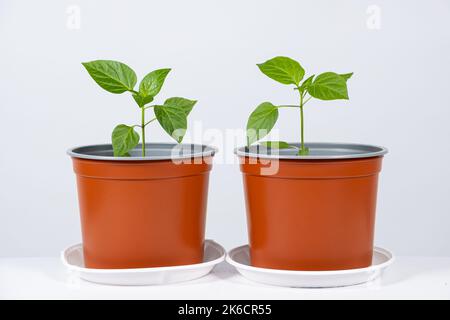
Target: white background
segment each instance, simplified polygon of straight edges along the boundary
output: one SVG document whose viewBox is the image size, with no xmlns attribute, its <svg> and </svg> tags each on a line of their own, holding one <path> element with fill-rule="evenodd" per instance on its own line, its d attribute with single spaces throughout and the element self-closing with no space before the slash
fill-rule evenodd
<svg viewBox="0 0 450 320">
<path fill-rule="evenodd" d="M 204 129 L 213 128 L 222 130 L 244 128 L 248 115 L 258 103 L 268 100 L 277 104 L 297 102 L 294 91 L 269 79 L 260 73 L 255 64 L 277 55 L 286 55 L 299 60 L 309 74 L 330 71 L 356 73 L 349 83 L 350 101 L 312 102 L 306 110 L 306 136 L 309 141 L 335 141 L 367 143 L 387 146 L 390 151 L 385 160 L 379 188 L 376 243 L 403 255 L 450 255 L 450 134 L 448 93 L 450 89 L 450 2 L 445 0 L 399 1 L 332 0 L 326 1 L 199 0 L 181 1 L 122 1 L 0 0 L 0 256 L 21 256 L 56 255 L 63 247 L 80 241 L 75 179 L 66 149 L 73 146 L 109 142 L 110 133 L 115 124 L 138 122 L 139 113 L 130 96 L 109 94 L 98 87 L 87 74 L 79 62 L 100 59 L 113 59 L 125 62 L 136 70 L 139 78 L 155 68 L 173 67 L 159 98 L 182 96 L 200 100 L 190 116 L 190 124 L 200 120 Z M 246 242 L 245 212 L 241 178 L 238 164 L 216 164 L 211 175 L 208 215 L 207 235 L 230 248 Z M 298 141 L 298 114 L 293 110 L 282 110 L 278 124 L 283 140 Z M 75 4 L 80 10 L 80 29 L 74 29 L 66 9 Z M 153 126 L 147 133 L 151 141 L 171 141 L 159 127 Z M 381 10 L 379 30 L 373 22 L 372 5 Z M 217 155 L 218 159 L 233 153 L 230 145 Z M 216 143 L 200 136 L 195 142 Z"/>
</svg>

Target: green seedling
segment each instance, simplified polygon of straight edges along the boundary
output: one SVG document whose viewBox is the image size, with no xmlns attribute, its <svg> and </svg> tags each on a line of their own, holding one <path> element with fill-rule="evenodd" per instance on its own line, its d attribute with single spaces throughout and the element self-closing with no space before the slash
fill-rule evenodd
<svg viewBox="0 0 450 320">
<path fill-rule="evenodd" d="M 299 109 L 300 115 L 300 147 L 298 150 L 298 155 L 309 155 L 309 149 L 305 146 L 304 135 L 304 107 L 313 97 L 322 100 L 333 100 L 344 99 L 348 100 L 347 81 L 354 73 L 339 74 L 332 72 L 326 72 L 316 76 L 312 75 L 303 80 L 305 75 L 305 71 L 299 63 L 291 58 L 279 56 L 257 65 L 261 71 L 263 73 L 270 78 L 285 85 L 293 85 L 295 90 L 299 93 L 299 105 L 275 105 L 270 102 L 263 102 L 250 114 L 247 124 L 247 145 L 249 146 L 267 135 L 273 128 L 278 118 L 278 109 L 290 107 Z M 260 143 L 269 148 L 284 149 L 297 147 L 283 141 L 266 141 Z"/>
<path fill-rule="evenodd" d="M 141 139 L 142 145 L 142 157 L 146 155 L 146 145 L 145 128 L 151 123 L 156 120 L 167 133 L 179 143 L 181 143 L 187 128 L 187 117 L 197 101 L 178 97 L 167 98 L 164 103 L 160 105 L 157 104 L 151 105 L 155 97 L 160 91 L 168 74 L 172 69 L 161 69 L 155 70 L 147 74 L 141 81 L 137 90 L 133 89 L 138 81 L 135 73 L 130 67 L 123 63 L 117 61 L 105 60 L 94 61 L 82 63 L 90 75 L 98 85 L 107 91 L 116 94 L 120 94 L 126 92 L 130 92 L 140 111 L 140 124 L 134 125 L 130 125 L 120 124 L 115 127 L 112 133 L 112 143 L 114 156 L 130 156 L 129 152 L 137 146 Z M 145 114 L 148 109 L 153 109 L 155 116 L 146 122 Z M 141 128 L 141 137 L 135 130 L 135 128 Z"/>
</svg>

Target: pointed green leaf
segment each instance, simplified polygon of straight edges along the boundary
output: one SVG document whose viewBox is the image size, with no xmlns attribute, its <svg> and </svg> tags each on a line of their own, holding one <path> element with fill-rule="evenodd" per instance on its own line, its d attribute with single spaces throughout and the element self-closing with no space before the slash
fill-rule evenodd
<svg viewBox="0 0 450 320">
<path fill-rule="evenodd" d="M 147 74 L 142 80 L 139 87 L 139 93 L 144 97 L 150 96 L 154 97 L 158 94 L 162 87 L 167 76 L 171 69 L 167 68 L 165 69 L 161 69 L 155 70 Z"/>
<path fill-rule="evenodd" d="M 153 97 L 151 96 L 142 97 L 139 93 L 138 94 L 134 94 L 132 95 L 134 99 L 140 108 L 141 108 L 147 104 L 153 101 Z"/>
<path fill-rule="evenodd" d="M 112 136 L 112 144 L 114 152 L 114 156 L 129 156 L 128 152 L 138 145 L 140 138 L 138 134 L 134 129 L 135 128 L 122 124 L 120 124 L 113 129 Z"/>
<path fill-rule="evenodd" d="M 305 72 L 298 62 L 290 58 L 286 57 L 279 56 L 257 65 L 262 72 L 270 78 L 283 84 L 291 84 L 298 85 L 304 76 Z"/>
<path fill-rule="evenodd" d="M 353 73 L 353 72 L 345 74 L 340 74 L 340 76 L 344 78 L 346 80 L 350 79 L 352 77 Z"/>
<path fill-rule="evenodd" d="M 135 72 L 129 67 L 127 65 L 117 61 L 105 60 L 97 60 L 95 61 L 82 63 L 90 75 L 98 85 L 109 92 L 117 94 L 133 90 L 137 80 Z"/>
<path fill-rule="evenodd" d="M 267 135 L 274 126 L 278 118 L 278 108 L 269 102 L 263 102 L 253 111 L 249 117 L 247 124 L 247 141 L 248 145 L 249 145 Z"/>
<path fill-rule="evenodd" d="M 190 113 L 194 106 L 197 102 L 196 100 L 191 100 L 179 97 L 171 97 L 173 98 L 169 98 L 164 102 L 164 106 L 169 106 L 183 109 L 185 111 L 186 115 L 186 117 Z"/>
<path fill-rule="evenodd" d="M 286 142 L 282 141 L 265 141 L 259 143 L 261 144 L 268 148 L 279 149 L 295 148 L 295 147 L 290 145 Z"/>
<path fill-rule="evenodd" d="M 311 84 L 315 75 L 311 75 L 313 76 L 308 77 L 301 85 L 299 90 L 302 92 L 304 92 Z"/>
<path fill-rule="evenodd" d="M 187 128 L 187 117 L 185 109 L 179 106 L 169 105 L 160 105 L 154 107 L 154 111 L 157 119 L 160 124 L 165 131 L 180 144 L 183 138 Z"/>
<path fill-rule="evenodd" d="M 307 88 L 308 93 L 312 96 L 319 99 L 325 100 L 348 99 L 348 95 L 346 81 L 344 77 L 333 72 L 326 72 L 317 76 L 311 84 Z"/>
</svg>

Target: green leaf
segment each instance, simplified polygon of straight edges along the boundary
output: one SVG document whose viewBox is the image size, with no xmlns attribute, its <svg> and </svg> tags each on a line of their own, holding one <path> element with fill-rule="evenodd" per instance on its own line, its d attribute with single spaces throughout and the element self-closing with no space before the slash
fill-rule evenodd
<svg viewBox="0 0 450 320">
<path fill-rule="evenodd" d="M 113 129 L 112 136 L 112 144 L 114 152 L 114 156 L 129 156 L 128 152 L 138 145 L 140 138 L 138 134 L 134 129 L 135 128 L 122 124 L 120 124 Z"/>
<path fill-rule="evenodd" d="M 196 103 L 196 100 L 191 100 L 179 97 L 173 97 L 167 99 L 162 106 L 155 106 L 155 114 L 158 121 L 165 131 L 179 143 L 181 142 L 183 138 L 187 128 L 187 117 Z"/>
<path fill-rule="evenodd" d="M 144 97 L 142 96 L 138 93 L 139 94 L 134 94 L 132 95 L 134 99 L 140 108 L 141 108 L 147 104 L 153 101 L 153 97 L 152 96 L 148 96 Z"/>
<path fill-rule="evenodd" d="M 317 76 L 312 83 L 308 86 L 307 90 L 310 95 L 316 98 L 324 100 L 349 99 L 348 96 L 346 81 L 344 77 L 333 72 L 326 72 Z"/>
<path fill-rule="evenodd" d="M 261 144 L 268 148 L 281 149 L 293 148 L 295 147 L 290 145 L 286 142 L 282 141 L 265 141 L 260 143 Z"/>
<path fill-rule="evenodd" d="M 179 143 L 181 142 L 183 138 L 187 128 L 187 117 L 186 110 L 182 107 L 168 104 L 170 105 L 163 105 L 155 106 L 154 109 L 155 114 L 158 121 L 164 130 L 173 138 Z"/>
<path fill-rule="evenodd" d="M 279 56 L 257 65 L 262 72 L 270 78 L 283 84 L 293 84 L 298 86 L 300 82 L 304 77 L 305 71 L 298 62 L 292 59 L 285 57 Z"/>
<path fill-rule="evenodd" d="M 305 80 L 303 82 L 299 89 L 302 92 L 304 92 L 311 84 L 315 75 L 313 75 L 309 77 Z"/>
<path fill-rule="evenodd" d="M 249 145 L 260 139 L 268 134 L 275 124 L 278 118 L 278 108 L 269 102 L 263 102 L 253 111 L 249 117 L 247 124 L 247 141 L 248 145 Z"/>
<path fill-rule="evenodd" d="M 190 113 L 194 106 L 197 102 L 196 100 L 191 100 L 179 97 L 171 97 L 173 98 L 169 98 L 164 102 L 164 106 L 168 106 L 183 109 L 186 114 L 186 117 Z"/>
<path fill-rule="evenodd" d="M 95 61 L 82 63 L 90 75 L 99 86 L 112 93 L 118 94 L 127 91 L 132 91 L 137 81 L 135 72 L 129 67 L 121 62 L 108 60 L 97 60 Z"/>
<path fill-rule="evenodd" d="M 340 74 L 340 76 L 344 78 L 346 81 L 352 77 L 353 73 L 353 72 L 345 74 Z"/>
<path fill-rule="evenodd" d="M 165 69 L 161 69 L 155 70 L 149 73 L 144 77 L 140 83 L 139 90 L 140 94 L 144 97 L 150 96 L 155 97 L 159 93 L 166 78 L 171 69 L 167 68 Z"/>
</svg>

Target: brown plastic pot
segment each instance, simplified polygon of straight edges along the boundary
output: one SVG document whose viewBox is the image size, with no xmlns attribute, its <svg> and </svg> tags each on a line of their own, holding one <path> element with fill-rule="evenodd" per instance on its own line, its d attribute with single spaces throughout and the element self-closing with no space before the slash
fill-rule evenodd
<svg viewBox="0 0 450 320">
<path fill-rule="evenodd" d="M 278 154 L 268 154 L 275 150 L 266 149 L 250 150 L 243 148 L 237 150 L 241 163 L 246 201 L 251 264 L 257 267 L 292 270 L 338 270 L 369 267 L 372 261 L 378 175 L 381 169 L 382 157 L 388 151 L 384 148 L 366 145 L 346 144 L 316 144 L 309 144 L 310 156 L 297 156 L 295 150 L 283 150 Z"/>
<path fill-rule="evenodd" d="M 203 250 L 209 173 L 211 169 L 211 161 L 215 151 L 212 147 L 193 145 L 183 145 L 177 155 L 171 151 L 175 145 L 169 144 L 148 144 L 147 149 L 150 154 L 146 158 L 139 157 L 139 147 L 132 152 L 132 157 L 126 158 L 113 157 L 111 145 L 100 145 L 75 148 L 68 152 L 73 161 L 73 167 L 77 177 L 77 183 L 82 232 L 84 260 L 86 267 L 108 269 L 154 267 L 192 264 L 201 262 L 203 258 Z M 178 164 L 173 160 L 184 163 Z"/>
</svg>

